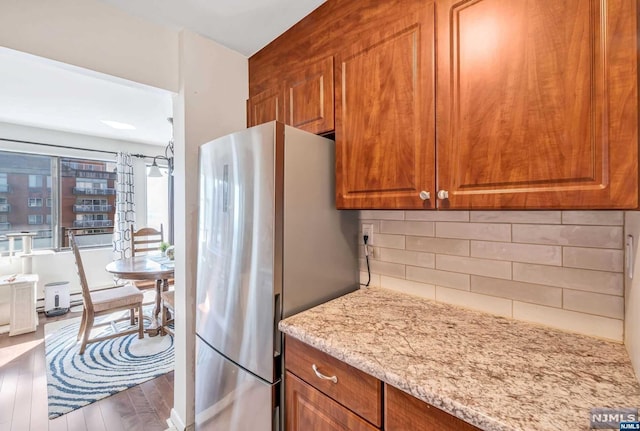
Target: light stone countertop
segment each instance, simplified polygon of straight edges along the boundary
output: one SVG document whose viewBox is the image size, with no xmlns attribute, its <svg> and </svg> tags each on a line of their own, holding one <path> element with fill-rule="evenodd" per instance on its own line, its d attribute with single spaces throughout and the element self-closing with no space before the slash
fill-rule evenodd
<svg viewBox="0 0 640 431">
<path fill-rule="evenodd" d="M 379 288 L 366 288 L 282 320 L 279 326 L 283 332 L 417 397 L 486 431 L 532 431 L 589 430 L 589 412 L 592 407 L 640 407 L 640 389 L 624 345 L 473 311 Z"/>
</svg>

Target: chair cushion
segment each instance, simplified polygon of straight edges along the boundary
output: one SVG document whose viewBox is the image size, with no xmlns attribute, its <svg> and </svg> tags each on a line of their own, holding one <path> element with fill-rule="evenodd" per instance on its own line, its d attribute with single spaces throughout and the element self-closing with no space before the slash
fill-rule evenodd
<svg viewBox="0 0 640 431">
<path fill-rule="evenodd" d="M 143 301 L 143 293 L 138 290 L 135 286 L 128 284 L 123 286 L 110 289 L 107 289 L 95 292 L 91 292 L 91 297 L 95 312 L 98 312 L 123 307 L 131 305 L 132 307 L 137 305 Z"/>
<path fill-rule="evenodd" d="M 171 290 L 173 291 L 168 291 L 162 292 L 161 297 L 164 302 L 164 305 L 168 308 L 173 310 L 175 308 L 174 305 L 175 291 Z"/>
</svg>

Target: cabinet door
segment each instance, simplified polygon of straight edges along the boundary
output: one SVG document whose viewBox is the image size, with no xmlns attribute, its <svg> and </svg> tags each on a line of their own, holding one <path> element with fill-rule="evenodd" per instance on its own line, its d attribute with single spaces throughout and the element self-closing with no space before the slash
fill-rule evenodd
<svg viewBox="0 0 640 431">
<path fill-rule="evenodd" d="M 285 415 L 285 431 L 308 431 L 312 430 L 333 431 L 373 431 L 378 430 L 358 416 L 287 371 L 285 378 Z"/>
<path fill-rule="evenodd" d="M 385 384 L 385 431 L 480 431 L 480 429 L 461 420 L 410 395 L 391 386 Z"/>
<path fill-rule="evenodd" d="M 282 89 L 278 88 L 271 88 L 248 99 L 247 105 L 248 117 L 247 121 L 249 127 L 265 123 L 274 120 L 283 121 L 284 117 L 283 110 Z"/>
<path fill-rule="evenodd" d="M 285 81 L 285 96 L 284 100 L 285 112 L 285 123 L 294 127 L 316 134 L 325 133 L 334 130 L 334 78 L 333 57 L 329 57 L 293 72 Z"/>
<path fill-rule="evenodd" d="M 437 139 L 438 189 L 448 191 L 449 199 L 438 203 L 451 208 L 636 208 L 638 203 L 637 64 L 637 2 L 624 0 L 536 0 L 520 1 L 498 0 L 442 0 L 437 2 Z"/>
<path fill-rule="evenodd" d="M 392 23 L 364 31 L 354 30 L 355 37 L 347 39 L 344 43 L 345 48 L 336 56 L 336 199 L 338 208 L 432 208 L 434 199 L 421 200 L 420 191 L 434 193 L 434 6 L 432 2 L 408 1 L 390 8 L 389 12 L 398 16 Z M 355 14 L 364 24 L 367 20 L 368 10 L 364 9 Z M 385 7 L 385 1 L 378 7 Z"/>
</svg>

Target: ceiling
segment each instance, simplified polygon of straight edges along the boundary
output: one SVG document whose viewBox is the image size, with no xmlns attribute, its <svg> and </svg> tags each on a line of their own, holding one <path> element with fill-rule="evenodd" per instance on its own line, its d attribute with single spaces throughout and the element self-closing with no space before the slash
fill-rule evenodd
<svg viewBox="0 0 640 431">
<path fill-rule="evenodd" d="M 0 47 L 0 122 L 10 123 L 142 143 L 164 146 L 172 139 L 172 130 L 167 118 L 172 116 L 172 93 L 162 90 L 5 48 Z M 247 56 L 252 55 L 323 3 L 325 0 L 142 0 L 99 0 L 141 18 L 178 29 L 185 28 L 202 35 Z M 114 129 L 102 121 L 113 121 L 132 125 L 136 129 L 124 130 Z"/>
<path fill-rule="evenodd" d="M 172 130 L 167 118 L 172 116 L 172 96 L 170 92 L 146 86 L 117 78 L 0 47 L 0 121 L 10 123 L 116 139 L 165 146 L 172 137 Z M 101 121 L 113 121 L 133 125 L 135 130 L 117 130 Z"/>
<path fill-rule="evenodd" d="M 248 57 L 255 53 L 323 3 L 325 0 L 176 0 L 99 0 L 105 3 L 118 7 L 128 13 L 150 21 L 179 28 L 185 28 L 211 39 Z"/>
</svg>

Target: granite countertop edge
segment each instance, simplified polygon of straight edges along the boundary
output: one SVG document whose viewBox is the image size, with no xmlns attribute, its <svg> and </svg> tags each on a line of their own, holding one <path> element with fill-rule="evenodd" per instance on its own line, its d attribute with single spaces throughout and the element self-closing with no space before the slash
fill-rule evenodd
<svg viewBox="0 0 640 431">
<path fill-rule="evenodd" d="M 623 344 L 441 303 L 426 298 L 381 288 L 368 288 L 358 290 L 284 319 L 278 325 L 282 332 L 460 419 L 485 431 L 551 431 L 563 426 L 577 430 L 589 430 L 589 410 L 598 407 L 616 408 L 640 406 L 640 386 Z"/>
<path fill-rule="evenodd" d="M 377 363 L 362 355 L 350 353 L 347 349 L 331 345 L 324 338 L 316 336 L 285 321 L 281 321 L 278 328 L 285 334 L 313 347 L 374 377 L 446 412 L 485 431 L 520 431 L 520 430 L 506 425 L 480 412 L 476 411 L 461 403 L 425 389 L 420 382 L 385 371 L 382 365 Z"/>
</svg>

